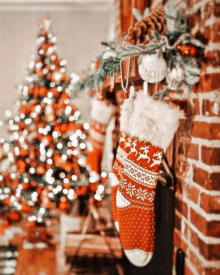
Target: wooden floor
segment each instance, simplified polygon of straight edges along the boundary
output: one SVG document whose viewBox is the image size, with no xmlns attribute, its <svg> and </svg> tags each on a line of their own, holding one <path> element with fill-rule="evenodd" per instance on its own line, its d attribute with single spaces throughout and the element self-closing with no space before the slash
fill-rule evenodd
<svg viewBox="0 0 220 275">
<path fill-rule="evenodd" d="M 56 273 L 56 253 L 55 248 L 37 249 L 26 249 L 21 248 L 19 251 L 18 262 L 16 271 L 16 275 L 55 275 Z"/>
</svg>

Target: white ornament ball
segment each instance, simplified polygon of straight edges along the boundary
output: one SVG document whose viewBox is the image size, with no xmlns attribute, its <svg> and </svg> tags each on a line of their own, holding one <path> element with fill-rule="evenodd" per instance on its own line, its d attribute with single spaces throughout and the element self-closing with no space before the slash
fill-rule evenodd
<svg viewBox="0 0 220 275">
<path fill-rule="evenodd" d="M 170 70 L 169 68 L 167 76 L 167 81 L 170 85 L 171 86 L 171 90 L 176 90 L 179 84 L 185 79 L 185 75 L 184 70 L 182 67 L 178 66 Z"/>
<path fill-rule="evenodd" d="M 109 50 L 107 51 L 103 54 L 102 59 L 106 59 L 110 57 L 117 57 L 117 53 L 116 52 L 112 50 Z"/>
<path fill-rule="evenodd" d="M 165 77 L 167 70 L 167 66 L 166 62 L 163 57 L 158 54 L 160 53 L 155 53 L 157 54 L 148 54 L 139 57 L 139 73 L 142 79 L 150 83 L 155 83 L 160 81 Z"/>
</svg>

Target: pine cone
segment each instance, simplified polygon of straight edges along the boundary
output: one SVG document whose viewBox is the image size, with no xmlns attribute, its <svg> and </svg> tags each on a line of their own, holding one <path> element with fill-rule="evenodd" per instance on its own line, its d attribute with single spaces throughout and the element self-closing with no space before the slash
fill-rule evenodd
<svg viewBox="0 0 220 275">
<path fill-rule="evenodd" d="M 142 19 L 136 23 L 134 27 L 129 28 L 128 33 L 126 39 L 129 44 L 136 45 L 141 43 L 142 44 L 146 44 L 148 41 L 147 35 L 151 37 L 154 37 L 154 30 L 156 30 L 162 34 L 160 35 L 164 35 L 166 30 L 165 20 L 164 13 L 164 7 L 163 5 L 159 5 L 153 10 L 152 10 L 148 16 Z"/>
</svg>

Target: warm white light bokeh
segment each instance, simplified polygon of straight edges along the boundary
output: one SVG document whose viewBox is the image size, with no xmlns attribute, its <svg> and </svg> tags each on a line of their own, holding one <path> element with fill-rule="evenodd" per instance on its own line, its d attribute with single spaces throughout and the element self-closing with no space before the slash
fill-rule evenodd
<svg viewBox="0 0 220 275">
<path fill-rule="evenodd" d="M 60 57 L 67 60 L 67 68 L 69 75 L 73 72 L 79 74 L 89 66 L 89 61 L 92 61 L 104 49 L 99 43 L 108 37 L 112 5 L 112 1 L 104 0 L 100 1 L 54 0 L 47 0 L 43 1 L 37 0 L 12 1 L 0 0 L 0 88 L 0 120 L 4 119 L 5 110 L 15 110 L 15 101 L 18 95 L 17 90 L 17 85 L 21 84 L 25 76 L 28 63 L 31 53 L 35 53 L 37 48 L 36 37 L 38 29 L 38 24 L 44 14 L 49 14 L 52 21 L 51 29 L 57 38 L 57 51 Z M 6 132 L 4 127 L 0 129 L 0 137 L 5 137 Z"/>
</svg>

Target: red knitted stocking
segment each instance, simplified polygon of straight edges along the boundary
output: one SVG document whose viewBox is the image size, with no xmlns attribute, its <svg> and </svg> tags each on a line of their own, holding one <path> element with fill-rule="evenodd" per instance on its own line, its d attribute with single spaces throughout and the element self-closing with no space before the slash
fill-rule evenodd
<svg viewBox="0 0 220 275">
<path fill-rule="evenodd" d="M 112 173 L 110 175 L 111 181 L 112 205 L 113 217 L 115 224 L 116 229 L 119 230 L 118 225 L 118 218 L 116 204 L 116 194 L 119 183 L 121 179 L 122 173 L 124 167 L 124 163 L 127 155 L 130 150 L 130 138 L 128 134 L 127 135 L 129 122 L 132 113 L 133 111 L 133 105 L 134 101 L 133 97 L 128 98 L 130 99 L 125 100 L 121 107 L 120 127 L 121 133 L 115 161 L 112 169 Z"/>
<path fill-rule="evenodd" d="M 97 99 L 93 101 L 92 105 L 91 116 L 92 120 L 88 138 L 88 150 L 87 154 L 88 164 L 93 172 L 98 176 L 100 173 L 102 156 L 103 152 L 106 134 L 106 129 L 110 120 L 110 119 L 114 112 L 114 107 L 111 105 L 106 105 L 108 104 L 104 101 L 98 101 Z"/>
<path fill-rule="evenodd" d="M 116 202 L 118 213 L 119 227 L 119 231 L 122 245 L 129 260 L 136 266 L 144 266 L 150 261 L 153 255 L 154 247 L 154 233 L 155 229 L 154 220 L 154 204 L 155 192 L 157 184 L 157 179 L 162 159 L 163 153 L 169 145 L 178 126 L 179 112 L 176 108 L 171 108 L 167 105 L 163 103 L 155 101 L 148 96 L 143 97 L 145 98 L 140 98 L 135 104 L 135 109 L 130 122 L 130 132 L 132 143 L 130 151 L 125 162 L 121 181 L 116 196 Z"/>
<path fill-rule="evenodd" d="M 113 217 L 115 224 L 116 229 L 119 231 L 118 222 L 118 216 L 116 204 L 116 193 L 120 182 L 122 177 L 123 167 L 124 169 L 124 163 L 127 155 L 130 150 L 130 138 L 126 133 L 122 133 L 120 137 L 119 145 L 117 151 L 116 158 L 113 166 L 111 176 L 110 174 L 111 180 L 112 205 Z"/>
</svg>

